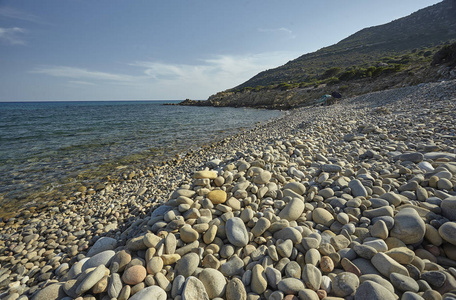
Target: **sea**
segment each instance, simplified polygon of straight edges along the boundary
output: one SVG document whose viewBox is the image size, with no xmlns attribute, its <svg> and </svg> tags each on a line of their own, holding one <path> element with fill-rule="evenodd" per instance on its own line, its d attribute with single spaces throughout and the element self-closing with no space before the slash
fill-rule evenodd
<svg viewBox="0 0 456 300">
<path fill-rule="evenodd" d="M 192 150 L 244 129 L 253 128 L 256 124 L 281 116 L 280 111 L 243 108 L 222 108 L 162 105 L 166 103 L 176 103 L 180 101 L 83 101 L 71 102 L 0 102 L 0 210 L 13 210 L 33 200 L 34 196 L 73 188 L 75 184 L 93 181 L 103 178 L 121 168 L 147 162 L 160 162 Z"/>
</svg>

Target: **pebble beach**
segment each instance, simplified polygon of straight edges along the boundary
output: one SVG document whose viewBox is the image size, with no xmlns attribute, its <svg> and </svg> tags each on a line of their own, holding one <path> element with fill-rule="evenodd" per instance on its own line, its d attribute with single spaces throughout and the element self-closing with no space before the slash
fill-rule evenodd
<svg viewBox="0 0 456 300">
<path fill-rule="evenodd" d="M 172 299 L 181 300 L 227 299 L 231 300 L 406 299 L 456 299 L 456 80 L 452 80 L 372 93 L 343 100 L 331 106 L 306 107 L 288 111 L 279 117 L 184 155 L 152 170 L 137 170 L 126 173 L 121 181 L 102 184 L 93 189 L 82 189 L 60 202 L 51 202 L 39 209 L 24 209 L 16 217 L 0 219 L 0 298 L 9 300 L 98 299 Z"/>
</svg>

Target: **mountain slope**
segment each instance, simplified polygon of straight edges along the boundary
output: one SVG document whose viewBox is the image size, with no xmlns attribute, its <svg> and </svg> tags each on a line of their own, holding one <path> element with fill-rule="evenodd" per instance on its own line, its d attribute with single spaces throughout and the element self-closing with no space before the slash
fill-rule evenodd
<svg viewBox="0 0 456 300">
<path fill-rule="evenodd" d="M 293 83 L 306 81 L 310 77 L 315 76 L 334 66 L 342 68 L 364 64 L 389 55 L 397 55 L 413 49 L 433 46 L 456 38 L 456 0 L 446 0 L 432 6 L 420 10 L 406 17 L 398 19 L 386 24 L 363 29 L 336 44 L 302 56 L 277 68 L 261 72 L 246 82 L 232 89 L 236 90 L 247 87 L 266 86 L 286 82 Z"/>
</svg>

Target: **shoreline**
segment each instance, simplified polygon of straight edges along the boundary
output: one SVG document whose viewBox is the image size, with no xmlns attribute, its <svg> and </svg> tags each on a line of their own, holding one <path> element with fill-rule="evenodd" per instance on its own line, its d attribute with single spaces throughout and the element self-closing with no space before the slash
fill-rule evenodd
<svg viewBox="0 0 456 300">
<path fill-rule="evenodd" d="M 386 215 L 401 207 L 419 207 L 418 213 L 425 209 L 440 217 L 436 220 L 444 225 L 446 221 L 436 211 L 436 200 L 420 202 L 411 198 L 410 190 L 397 190 L 402 186 L 414 181 L 413 175 L 427 176 L 417 165 L 426 160 L 436 169 L 456 160 L 454 140 L 454 125 L 448 122 L 455 114 L 456 80 L 372 93 L 346 99 L 332 106 L 322 107 L 306 107 L 288 111 L 279 117 L 197 149 L 192 153 L 157 168 L 151 175 L 129 173 L 125 181 L 109 185 L 91 194 L 80 192 L 75 199 L 52 203 L 40 212 L 25 209 L 21 216 L 2 221 L 0 227 L 0 296 L 17 295 L 16 299 L 40 299 L 41 291 L 61 288 L 58 282 L 68 282 L 80 275 L 71 271 L 77 263 L 93 257 L 92 246 L 103 237 L 115 242 L 115 246 L 104 247 L 102 252 L 111 251 L 113 256 L 127 249 L 133 256 L 145 260 L 147 247 L 141 244 L 137 250 L 133 241 L 142 241 L 148 231 L 161 238 L 171 234 L 178 240 L 172 253 L 193 242 L 182 242 L 182 228 L 167 228 L 171 222 L 162 222 L 167 210 L 181 211 L 177 207 L 179 195 L 191 199 L 193 207 L 202 217 L 208 208 L 215 220 L 242 216 L 241 211 L 252 210 L 252 224 L 245 221 L 249 237 L 246 245 L 233 247 L 233 253 L 228 256 L 213 250 L 210 254 L 204 242 L 189 252 L 215 256 L 222 266 L 237 256 L 252 262 L 252 252 L 266 246 L 268 241 L 277 248 L 282 247 L 272 231 L 265 235 L 268 229 L 258 234 L 255 228 L 260 219 L 269 224 L 280 221 L 273 218 L 277 211 L 285 219 L 283 211 L 288 204 L 286 194 L 304 201 L 303 214 L 287 222 L 291 236 L 294 261 L 300 255 L 304 259 L 302 239 L 318 238 L 324 242 L 335 236 L 344 236 L 341 232 L 343 225 L 352 224 L 358 231 L 348 232 L 351 242 L 347 249 L 362 243 L 373 220 L 368 212 L 378 208 L 387 211 Z M 427 249 L 423 259 L 435 259 L 433 268 L 438 261 L 448 275 L 444 283 L 456 290 L 455 274 L 449 269 L 456 267 L 456 262 L 443 246 L 454 248 L 449 241 L 435 246 L 426 238 L 421 244 L 403 242 L 414 250 Z M 312 268 L 332 280 L 342 271 L 349 272 L 331 251 L 324 257 L 329 257 L 339 273 L 331 271 L 325 272 L 318 264 Z M 385 205 L 382 201 L 368 201 L 383 190 L 387 187 L 398 195 L 399 203 Z M 209 191 L 221 190 L 232 196 L 221 206 L 211 205 L 207 202 Z M 420 152 L 426 159 L 417 162 L 392 159 L 394 151 L 399 156 L 403 154 Z M 341 200 L 353 202 L 355 198 L 359 199 L 360 218 L 355 217 L 357 210 L 349 210 L 346 221 L 341 207 L 346 208 Z M 266 293 L 263 280 L 258 284 L 245 280 L 247 291 L 257 295 Z M 438 198 L 456 195 L 453 184 L 450 189 L 434 188 L 428 191 Z M 441 157 L 436 157 L 423 150 L 432 146 L 431 141 L 438 142 L 439 152 L 448 153 Z M 195 179 L 193 173 L 203 169 L 212 170 L 218 177 L 204 177 Z M 343 181 L 356 178 L 363 185 L 358 196 L 354 187 Z M 249 189 L 236 194 L 234 187 L 245 179 L 250 183 Z M 321 291 L 320 287 L 312 288 L 312 281 L 303 276 L 301 283 L 314 292 Z M 156 275 L 151 280 L 165 292 L 171 294 Z M 325 211 L 321 220 L 311 215 L 317 207 Z M 174 274 L 178 269 L 171 263 L 163 274 Z M 100 269 L 122 274 L 107 263 Z M 327 286 L 325 292 L 335 297 L 340 294 Z M 168 284 L 175 285 L 176 277 L 167 277 Z M 143 291 L 152 283 L 143 278 Z M 213 181 L 222 176 L 224 183 L 219 185 Z M 236 274 L 231 275 L 223 274 L 232 283 Z M 296 244 L 295 229 L 302 235 Z M 265 265 L 277 268 L 274 259 Z M 251 266 L 251 272 L 259 272 L 259 267 Z M 444 118 L 441 125 L 432 118 Z M 94 298 L 100 298 L 108 293 L 103 291 Z M 285 189 L 286 183 L 297 188 Z M 330 229 L 334 235 L 322 234 Z M 388 225 L 391 220 L 387 218 L 382 222 Z M 228 244 L 236 243 L 228 236 Z M 198 225 L 195 218 L 190 227 Z M 140 283 L 122 285 L 133 287 Z M 244 162 L 251 166 L 244 169 Z M 221 232 L 220 240 L 226 240 Z M 378 179 L 382 184 L 376 185 Z"/>
<path fill-rule="evenodd" d="M 7 194 L 13 191 L 8 191 L 1 195 L 2 206 L 0 209 L 0 218 L 8 218 L 17 216 L 17 212 L 34 206 L 41 208 L 48 206 L 45 202 L 52 202 L 66 200 L 75 200 L 75 195 L 79 190 L 90 193 L 99 192 L 105 184 L 118 183 L 126 179 L 124 173 L 128 173 L 141 171 L 147 175 L 149 173 L 154 173 L 156 168 L 168 164 L 174 164 L 188 153 L 192 153 L 199 150 L 202 147 L 206 147 L 210 141 L 208 136 L 203 138 L 189 148 L 182 144 L 170 145 L 165 149 L 150 149 L 125 156 L 103 160 L 98 163 L 94 162 L 90 163 L 89 166 L 82 167 L 78 170 L 74 170 L 60 178 L 49 181 L 42 186 L 39 190 L 37 187 L 30 187 L 19 195 L 8 197 Z M 256 126 L 256 123 L 252 123 L 249 127 L 229 128 L 223 131 L 215 132 L 211 133 L 211 140 L 216 142 L 235 134 L 237 131 Z"/>
</svg>

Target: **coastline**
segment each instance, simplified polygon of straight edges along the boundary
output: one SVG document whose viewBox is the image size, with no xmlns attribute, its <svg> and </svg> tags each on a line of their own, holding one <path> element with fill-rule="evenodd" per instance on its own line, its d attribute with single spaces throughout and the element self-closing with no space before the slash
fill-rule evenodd
<svg viewBox="0 0 456 300">
<path fill-rule="evenodd" d="M 371 220 L 364 212 L 382 207 L 370 207 L 366 201 L 372 197 L 376 180 L 390 183 L 391 190 L 401 196 L 394 207 L 420 207 L 419 212 L 425 209 L 440 217 L 433 201 L 421 205 L 398 188 L 412 181 L 414 175 L 427 175 L 416 166 L 419 162 L 408 164 L 392 159 L 391 151 L 397 154 L 417 153 L 429 145 L 431 140 L 439 146 L 439 152 L 448 153 L 441 157 L 428 156 L 427 160 L 435 169 L 456 161 L 454 141 L 450 131 L 456 129 L 447 121 L 455 116 L 456 80 L 372 93 L 346 99 L 335 105 L 326 107 L 308 107 L 287 111 L 284 115 L 205 146 L 157 166 L 150 173 L 131 170 L 121 182 L 112 182 L 92 191 L 81 191 L 74 194 L 74 198 L 52 202 L 40 210 L 24 210 L 15 218 L 1 219 L 0 265 L 0 296 L 14 295 L 41 300 L 39 291 L 61 288 L 58 282 L 72 281 L 80 274 L 70 274 L 76 263 L 92 256 L 87 253 L 101 236 L 115 240 L 115 246 L 107 251 L 118 253 L 125 249 L 140 257 L 144 255 L 145 248 L 136 249 L 131 245 L 150 231 L 159 236 L 156 224 L 163 221 L 165 210 L 176 209 L 176 190 L 193 190 L 186 197 L 201 203 L 210 190 L 223 190 L 240 201 L 210 208 L 215 217 L 228 213 L 240 215 L 242 209 L 250 208 L 257 221 L 262 218 L 275 220 L 271 213 L 277 210 L 282 213 L 286 194 L 284 185 L 299 181 L 306 189 L 298 193 L 293 187 L 292 194 L 306 202 L 306 213 L 291 221 L 288 228 L 299 226 L 306 234 L 318 234 L 323 241 L 331 237 L 321 235 L 324 230 L 339 231 L 344 227 L 334 228 L 325 220 L 320 222 L 311 216 L 316 207 L 330 212 L 331 218 L 325 213 L 323 219 L 342 220 L 340 208 L 335 210 L 330 203 L 333 196 L 350 201 L 344 194 L 349 194 L 354 198 L 361 197 L 364 220 L 349 218 L 359 228 L 368 228 Z M 233 190 L 237 179 L 243 177 L 253 183 L 254 177 L 240 167 L 245 162 L 260 169 L 252 172 L 262 174 L 263 170 L 273 174 L 273 178 L 257 183 L 257 191 L 235 197 Z M 424 249 L 428 244 L 432 255 L 436 246 L 442 255 L 433 256 L 450 276 L 444 283 L 456 289 L 450 278 L 456 276 L 449 268 L 456 267 L 456 261 L 441 247 L 426 240 L 425 245 L 419 244 L 415 249 Z M 218 186 L 205 177 L 195 179 L 193 175 L 197 170 L 212 170 L 226 182 Z M 345 177 L 353 179 L 357 176 L 364 187 L 358 196 L 354 192 L 355 188 L 345 191 L 348 183 L 338 183 Z M 272 235 L 263 236 L 264 231 L 247 241 L 258 250 Z M 433 191 L 437 198 L 455 195 L 454 185 L 449 190 L 437 188 Z M 250 292 L 263 295 L 266 289 L 249 286 Z M 249 256 L 244 244 L 236 253 L 245 258 Z M 227 171 L 232 172 L 233 184 L 229 184 Z M 274 198 L 284 202 L 282 206 L 273 204 Z M 267 187 L 261 198 L 257 194 L 262 187 Z M 346 271 L 337 260 L 335 268 Z M 220 262 L 227 263 L 227 258 L 219 256 Z M 442 125 L 432 119 L 437 117 L 442 119 Z M 455 174 L 451 174 L 449 182 L 454 182 Z M 353 232 L 348 234 L 364 241 Z M 320 276 L 331 273 L 320 270 Z M 428 132 L 430 125 L 438 129 Z M 298 253 L 302 248 L 292 246 Z M 223 274 L 232 282 L 233 277 Z M 98 296 L 107 295 L 103 290 Z M 169 229 L 173 236 L 177 231 Z M 410 247 L 417 243 L 406 243 Z M 182 241 L 177 248 L 183 248 Z M 410 174 L 405 168 L 410 166 Z M 371 193 L 365 192 L 369 186 Z M 247 229 L 253 231 L 253 225 Z"/>
<path fill-rule="evenodd" d="M 50 153 L 55 150 L 55 155 L 35 157 L 32 150 L 28 156 L 19 153 L 18 159 L 12 157 L 11 161 L 18 163 L 18 168 L 14 167 L 7 157 L 2 169 L 5 173 L 2 182 L 0 217 L 11 217 L 25 207 L 43 207 L 47 201 L 75 200 L 74 193 L 79 190 L 91 193 L 100 191 L 104 185 L 115 183 L 125 180 L 124 173 L 129 173 L 133 170 L 147 174 L 154 173 L 154 169 L 181 158 L 188 152 L 192 152 L 212 141 L 217 141 L 238 131 L 255 126 L 256 122 L 278 114 L 274 112 L 262 116 L 254 110 L 253 114 L 245 110 L 233 110 L 229 108 L 215 112 L 216 108 L 203 109 L 201 113 L 197 113 L 201 109 L 189 108 L 188 117 L 180 122 L 190 122 L 189 118 L 195 114 L 211 113 L 213 115 L 206 118 L 209 123 L 218 115 L 224 116 L 229 113 L 244 119 L 239 123 L 235 124 L 230 121 L 223 121 L 209 129 L 202 131 L 199 135 L 188 132 L 204 125 L 192 125 L 182 131 L 185 136 L 177 134 L 177 140 L 172 137 L 178 129 L 172 128 L 171 133 L 165 134 L 170 128 L 166 124 L 164 130 L 158 129 L 155 137 L 153 123 L 146 137 L 143 131 L 144 139 L 133 138 L 124 142 L 117 138 L 109 140 L 109 134 L 103 134 L 103 127 L 98 130 L 105 140 L 101 142 L 91 140 L 89 135 L 80 140 L 55 140 L 56 149 L 45 149 Z M 88 105 L 104 108 L 98 103 L 112 103 L 129 105 L 126 101 L 112 101 L 110 102 L 76 102 L 71 104 L 77 106 L 84 106 Z M 38 162 L 43 161 L 40 172 L 33 172 L 26 163 L 30 159 L 34 159 Z M 182 107 L 165 110 L 171 112 L 181 113 L 188 110 Z M 91 150 L 92 142 L 99 148 Z M 28 149 L 27 145 L 22 145 L 23 149 Z M 84 124 L 77 124 L 80 129 Z M 127 127 L 124 134 L 131 129 Z M 60 146 L 64 144 L 69 147 Z"/>
</svg>

